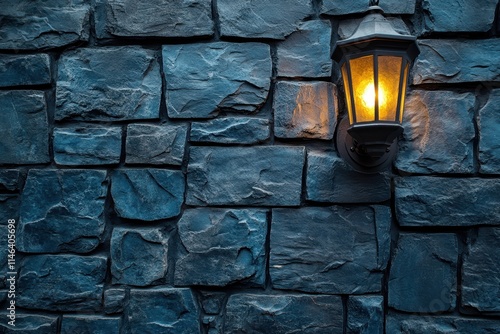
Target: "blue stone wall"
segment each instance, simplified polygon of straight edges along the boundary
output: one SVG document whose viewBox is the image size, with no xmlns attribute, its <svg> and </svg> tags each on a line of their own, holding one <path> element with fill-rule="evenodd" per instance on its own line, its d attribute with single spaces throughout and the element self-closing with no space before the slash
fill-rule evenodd
<svg viewBox="0 0 500 334">
<path fill-rule="evenodd" d="M 416 35 L 422 52 L 411 70 L 404 120 L 405 129 L 393 167 L 385 173 L 369 175 L 355 173 L 338 155 L 334 147 L 336 126 L 346 110 L 338 66 L 329 59 L 334 42 L 353 33 L 369 1 L 307 0 L 0 0 L 0 321 L 0 333 L 165 333 L 184 334 L 261 333 L 271 334 L 306 333 L 440 333 L 500 333 L 500 51 L 499 0 L 379 0 L 397 30 Z M 16 219 L 16 327 L 8 325 L 8 298 L 7 220 Z"/>
</svg>

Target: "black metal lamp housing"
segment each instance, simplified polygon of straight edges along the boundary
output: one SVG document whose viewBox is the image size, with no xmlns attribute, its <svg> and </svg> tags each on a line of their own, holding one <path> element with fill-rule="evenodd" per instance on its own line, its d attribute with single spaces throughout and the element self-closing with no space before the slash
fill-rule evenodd
<svg viewBox="0 0 500 334">
<path fill-rule="evenodd" d="M 348 116 L 341 121 L 337 130 L 337 149 L 341 157 L 345 160 L 357 171 L 368 173 L 383 171 L 391 164 L 397 150 L 397 138 L 403 132 L 402 121 L 409 67 L 420 52 L 414 36 L 398 34 L 385 17 L 382 8 L 378 6 L 370 6 L 366 15 L 352 36 L 348 38 L 337 42 L 331 57 L 340 64 L 345 90 Z"/>
</svg>

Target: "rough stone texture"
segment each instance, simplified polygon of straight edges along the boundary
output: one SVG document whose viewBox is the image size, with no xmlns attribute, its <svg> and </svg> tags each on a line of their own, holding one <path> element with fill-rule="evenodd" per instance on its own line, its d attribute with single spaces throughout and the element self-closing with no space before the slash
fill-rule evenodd
<svg viewBox="0 0 500 334">
<path fill-rule="evenodd" d="M 2 29 L 0 32 L 0 49 L 8 49 L 12 50 L 25 49 L 29 50 L 38 49 L 44 49 L 58 47 L 81 41 L 87 41 L 89 37 L 90 23 L 89 19 L 90 13 L 89 0 L 52 0 L 48 1 L 42 0 L 20 0 L 13 2 L 9 0 L 0 0 L 0 16 L 2 19 Z"/>
<path fill-rule="evenodd" d="M 329 46 L 331 41 L 332 29 L 330 21 L 318 20 L 303 22 L 299 27 L 297 31 L 288 36 L 286 40 L 277 44 L 277 74 L 281 77 L 330 77 L 332 68 L 332 61 L 330 57 L 330 50 Z"/>
<path fill-rule="evenodd" d="M 55 119 L 60 120 L 71 119 L 88 121 L 97 120 L 109 121 L 139 119 L 153 119 L 159 117 L 159 111 L 162 81 L 160 73 L 160 67 L 154 51 L 134 46 L 124 46 L 122 47 L 90 48 L 83 48 L 66 52 L 61 57 L 58 63 L 58 72 L 56 110 Z"/>
<path fill-rule="evenodd" d="M 497 256 L 500 243 L 500 228 L 487 228 L 478 228 L 477 233 L 473 230 L 468 239 L 468 244 L 467 249 L 463 257 L 461 305 L 466 308 L 471 308 L 480 312 L 500 312 L 500 306 L 498 302 L 500 299 L 500 258 Z"/>
<path fill-rule="evenodd" d="M 318 334 L 339 334 L 343 332 L 343 311 L 341 298 L 337 296 L 313 295 L 269 295 L 247 294 L 237 294 L 230 296 L 227 305 L 227 314 L 225 324 L 225 334 L 244 333 L 262 333 L 285 334 L 297 333 Z"/>
<path fill-rule="evenodd" d="M 50 84 L 52 80 L 51 67 L 51 57 L 47 54 L 25 55 L 0 55 L 0 87 L 18 86 L 37 85 Z"/>
<path fill-rule="evenodd" d="M 112 289 L 108 289 L 104 291 L 104 310 L 106 314 L 111 314 L 124 312 L 123 311 L 126 295 L 126 289 L 113 288 Z"/>
<path fill-rule="evenodd" d="M 323 0 L 321 8 L 321 14 L 332 15 L 342 15 L 358 13 L 363 13 L 367 11 L 369 3 L 369 1 L 363 0 L 344 1 L 332 0 Z M 409 0 L 405 1 L 397 0 L 384 0 L 386 1 L 381 1 L 379 5 L 381 6 L 386 14 L 413 14 L 415 11 L 416 0 Z"/>
<path fill-rule="evenodd" d="M 212 120 L 205 122 L 193 122 L 191 126 L 190 139 L 191 142 L 202 142 L 226 144 L 257 144 L 270 138 L 270 129 L 269 120 L 260 118 L 240 117 L 227 117 Z"/>
<path fill-rule="evenodd" d="M 81 334 L 87 333 L 98 334 L 119 334 L 121 325 L 121 318 L 115 317 L 111 317 L 91 316 L 87 315 L 83 316 L 78 316 L 64 315 L 62 319 L 61 328 L 61 334 Z"/>
<path fill-rule="evenodd" d="M 199 313 L 198 307 L 191 291 L 187 289 L 162 288 L 160 289 L 138 290 L 131 290 L 127 316 L 131 333 L 155 334 L 165 332 L 180 334 L 188 334 L 199 333 L 200 330 L 198 321 Z"/>
<path fill-rule="evenodd" d="M 384 334 L 384 312 L 383 310 L 384 300 L 383 296 L 350 296 L 347 305 L 347 332 L 354 334 Z"/>
<path fill-rule="evenodd" d="M 423 0 L 422 5 L 424 13 L 424 24 L 423 33 L 440 32 L 486 32 L 493 28 L 493 24 L 495 17 L 496 8 L 498 0 L 456 0 L 453 4 L 440 0 Z"/>
<path fill-rule="evenodd" d="M 347 208 L 335 206 L 333 207 L 309 207 L 297 209 L 274 209 L 272 215 L 270 265 L 270 275 L 274 288 L 318 293 L 357 294 L 381 291 L 382 271 L 385 267 L 389 252 L 390 210 L 386 207 L 365 207 Z M 376 216 L 376 210 L 380 210 L 382 214 Z"/>
<path fill-rule="evenodd" d="M 479 134 L 479 155 L 480 169 L 481 173 L 490 174 L 500 174 L 500 134 L 498 130 L 500 127 L 500 110 L 497 108 L 500 103 L 500 89 L 496 89 L 491 92 L 487 102 L 479 111 L 478 124 Z"/>
<path fill-rule="evenodd" d="M 458 246 L 455 234 L 428 234 L 404 233 L 399 235 L 398 245 L 392 263 L 389 277 L 388 290 L 388 305 L 400 311 L 411 312 L 432 313 L 450 311 L 455 308 L 457 283 L 457 268 Z"/>
<path fill-rule="evenodd" d="M 425 39 L 418 42 L 420 47 L 421 53 L 418 57 L 413 68 L 413 85 L 433 83 L 452 83 L 469 82 L 500 81 L 500 67 L 495 60 L 500 52 L 500 39 L 475 40 L 471 39 L 465 40 Z"/>
<path fill-rule="evenodd" d="M 102 239 L 104 228 L 104 203 L 107 191 L 106 172 L 94 170 L 30 170 L 22 195 L 20 211 L 21 215 L 17 231 L 17 249 L 24 252 L 39 252 L 52 253 L 69 251 L 79 253 L 89 252 L 96 248 Z"/>
<path fill-rule="evenodd" d="M 491 179 L 428 177 L 420 177 L 396 178 L 395 196 L 396 214 L 399 224 L 403 226 L 462 226 L 485 225 L 500 225 L 500 184 L 500 180 Z"/>
<path fill-rule="evenodd" d="M 186 199 L 186 203 L 190 205 L 252 205 L 275 206 L 294 206 L 300 204 L 302 180 L 302 173 L 305 157 L 305 151 L 303 147 L 272 146 L 263 147 L 236 148 L 228 147 L 191 147 L 187 181 L 188 187 Z"/>
<path fill-rule="evenodd" d="M 150 221 L 174 217 L 179 214 L 184 198 L 184 191 L 185 189 L 183 172 L 158 169 L 140 169 L 134 170 L 130 169 L 128 170 L 117 170 L 113 172 L 112 177 L 111 192 L 115 206 L 115 210 L 120 217 L 131 219 Z"/>
<path fill-rule="evenodd" d="M 7 225 L 8 219 L 14 219 L 17 221 L 19 217 L 19 196 L 16 194 L 0 194 L 0 225 Z"/>
<path fill-rule="evenodd" d="M 186 210 L 178 223 L 178 232 L 184 250 L 176 262 L 175 285 L 191 285 L 222 286 L 237 282 L 248 282 L 260 285 L 264 285 L 266 261 L 265 244 L 267 233 L 267 212 L 263 210 L 239 210 L 202 208 Z"/>
<path fill-rule="evenodd" d="M 70 128 L 55 128 L 53 134 L 54 159 L 57 164 L 62 165 L 101 165 L 116 164 L 120 162 L 122 130 L 118 127 L 96 128 L 76 127 Z"/>
<path fill-rule="evenodd" d="M 2 134 L 2 140 L 0 143 L 0 164 L 30 164 L 45 163 L 49 161 L 49 142 L 46 101 L 43 92 L 31 91 L 0 91 L 0 131 Z"/>
<path fill-rule="evenodd" d="M 162 125 L 140 124 L 130 124 L 127 129 L 126 152 L 126 164 L 140 164 L 145 163 L 159 165 L 167 164 L 174 165 L 181 165 L 184 157 L 185 146 L 187 134 L 187 126 L 183 125 L 174 125 L 166 124 Z"/>
<path fill-rule="evenodd" d="M 168 266 L 167 260 L 168 242 L 168 237 L 159 229 L 136 229 L 114 228 L 111 238 L 111 271 L 114 283 L 138 286 L 146 286 L 164 278 L 167 272 Z"/>
<path fill-rule="evenodd" d="M 0 171 L 0 191 L 15 191 L 19 189 L 19 181 L 20 173 L 18 170 L 12 169 L 3 169 L 1 170 Z"/>
<path fill-rule="evenodd" d="M 311 0 L 275 0 L 271 2 L 264 0 L 243 0 L 239 1 L 229 0 L 217 0 L 217 7 L 219 14 L 221 30 L 221 36 L 228 37 L 259 38 L 283 39 L 293 32 L 299 29 L 301 21 L 312 15 L 313 11 Z"/>
<path fill-rule="evenodd" d="M 404 130 L 404 140 L 399 142 L 400 149 L 395 164 L 398 170 L 413 173 L 474 173 L 474 145 L 475 131 L 473 122 L 475 103 L 475 95 L 471 93 L 458 93 L 450 91 L 419 91 L 414 91 L 407 97 L 403 122 Z"/>
<path fill-rule="evenodd" d="M 16 313 L 15 328 L 7 324 L 8 319 L 5 314 L 0 315 L 4 321 L 0 322 L 0 332 L 7 334 L 15 333 L 22 334 L 27 334 L 31 333 L 36 334 L 57 334 L 57 327 L 58 317 L 52 316 L 31 315 L 27 314 L 22 314 Z"/>
<path fill-rule="evenodd" d="M 238 43 L 217 42 L 210 43 L 183 45 L 163 45 L 163 69 L 165 73 L 166 85 L 166 98 L 168 115 L 173 118 L 214 118 L 220 110 L 227 110 L 245 112 L 252 112 L 265 102 L 270 87 L 271 67 L 270 49 L 268 45 L 260 43 Z"/>
<path fill-rule="evenodd" d="M 274 125 L 275 136 L 281 138 L 313 138 L 331 140 L 333 136 L 335 129 L 338 111 L 336 86 L 332 83 L 326 82 L 291 82 L 279 81 L 276 86 L 273 103 L 274 115 L 275 120 Z"/>
<path fill-rule="evenodd" d="M 16 305 L 29 309 L 39 309 L 51 311 L 97 311 L 101 306 L 104 279 L 106 272 L 106 258 L 97 256 L 53 255 L 36 255 L 24 258 L 21 264 L 17 283 L 16 300 Z"/>
<path fill-rule="evenodd" d="M 367 174 L 362 174 L 355 171 L 332 151 L 327 152 L 316 150 L 309 150 L 307 156 L 306 200 L 331 203 L 376 203 L 385 201 L 391 199 L 391 179 L 387 173 Z"/>
<path fill-rule="evenodd" d="M 224 304 L 224 299 L 226 298 L 226 294 L 225 293 L 217 292 L 203 292 L 201 304 L 205 313 L 210 314 L 219 314 Z"/>
<path fill-rule="evenodd" d="M 116 37 L 184 37 L 207 36 L 214 34 L 211 4 L 211 0 L 190 0 L 186 1 L 178 0 L 152 0 L 139 2 L 132 0 L 97 0 L 96 15 L 96 32 L 98 38 Z"/>
<path fill-rule="evenodd" d="M 445 334 L 452 333 L 475 334 L 487 334 L 498 333 L 498 320 L 494 319 L 492 320 L 468 318 L 463 318 L 447 316 L 438 316 L 434 317 L 428 316 L 402 315 L 392 314 L 390 313 L 387 317 L 386 330 L 387 333 L 394 333 L 429 334 Z"/>
</svg>

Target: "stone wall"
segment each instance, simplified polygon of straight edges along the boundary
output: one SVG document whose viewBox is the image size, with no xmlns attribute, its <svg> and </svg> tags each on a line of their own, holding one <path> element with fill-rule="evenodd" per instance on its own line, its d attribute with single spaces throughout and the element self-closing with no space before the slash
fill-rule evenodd
<svg viewBox="0 0 500 334">
<path fill-rule="evenodd" d="M 421 54 L 412 68 L 400 152 L 390 172 L 366 176 L 352 171 L 334 151 L 334 135 L 338 119 L 346 113 L 338 66 L 329 59 L 333 42 L 352 33 L 369 0 L 141 0 L 0 0 L 0 237 L 0 316 L 1 333 L 271 333 L 500 333 L 500 37 L 497 0 L 380 0 L 380 4 L 400 31 L 407 29 L 419 38 Z M 16 328 L 8 325 L 10 276 L 7 261 L 7 220 L 16 219 Z"/>
</svg>

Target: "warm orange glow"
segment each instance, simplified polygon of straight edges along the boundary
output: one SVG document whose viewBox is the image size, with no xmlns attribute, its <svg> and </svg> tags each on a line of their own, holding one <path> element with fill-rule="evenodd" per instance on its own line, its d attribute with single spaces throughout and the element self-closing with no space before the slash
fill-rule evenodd
<svg viewBox="0 0 500 334">
<path fill-rule="evenodd" d="M 374 83 L 372 82 L 368 84 L 367 84 L 364 89 L 362 95 L 362 99 L 364 107 L 368 109 L 373 113 L 373 118 L 374 116 L 374 112 L 376 95 Z M 386 96 L 384 88 L 380 85 L 378 88 L 378 98 L 379 108 L 381 108 L 385 106 L 386 102 Z"/>
</svg>

